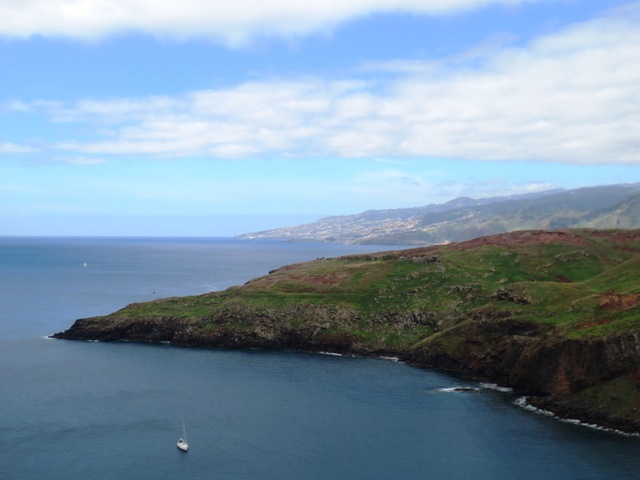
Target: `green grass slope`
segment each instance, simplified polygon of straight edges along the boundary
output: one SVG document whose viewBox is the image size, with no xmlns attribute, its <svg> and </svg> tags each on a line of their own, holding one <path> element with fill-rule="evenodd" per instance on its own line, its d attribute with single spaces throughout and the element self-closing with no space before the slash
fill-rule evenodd
<svg viewBox="0 0 640 480">
<path fill-rule="evenodd" d="M 596 336 L 640 327 L 640 316 L 636 324 L 633 316 L 638 313 L 635 297 L 640 296 L 640 230 L 571 230 L 551 232 L 531 231 L 517 232 L 448 245 L 320 260 L 283 267 L 265 276 L 222 292 L 190 297 L 164 299 L 130 306 L 114 314 L 101 318 L 122 321 L 141 319 L 166 318 L 183 321 L 205 330 L 225 323 L 220 314 L 247 309 L 246 318 L 237 318 L 237 326 L 249 328 L 254 325 L 256 312 L 266 317 L 305 305 L 347 311 L 350 315 L 349 334 L 369 339 L 379 334 L 377 348 L 393 348 L 398 345 L 385 343 L 384 333 L 375 331 L 380 327 L 406 331 L 402 348 L 410 348 L 413 341 L 423 341 L 431 334 L 484 315 L 509 317 L 538 324 L 558 335 L 581 337 Z M 426 325 L 397 325 L 396 320 L 413 316 L 427 318 Z M 292 317 L 279 319 L 290 327 L 298 326 L 304 319 Z M 332 328 L 338 332 L 342 327 L 338 321 Z"/>
</svg>

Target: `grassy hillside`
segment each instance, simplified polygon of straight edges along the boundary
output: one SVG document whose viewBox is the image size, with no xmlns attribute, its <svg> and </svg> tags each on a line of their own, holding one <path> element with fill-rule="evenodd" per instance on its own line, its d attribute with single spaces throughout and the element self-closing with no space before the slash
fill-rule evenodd
<svg viewBox="0 0 640 480">
<path fill-rule="evenodd" d="M 174 318 L 192 322 L 197 328 L 210 330 L 221 323 L 217 313 L 245 308 L 270 314 L 302 305 L 337 308 L 347 311 L 358 321 L 349 325 L 348 334 L 370 340 L 375 336 L 377 348 L 410 348 L 413 343 L 426 339 L 430 334 L 486 314 L 507 316 L 553 328 L 555 334 L 583 338 L 640 327 L 636 302 L 640 292 L 640 233 L 636 231 L 599 231 L 577 230 L 562 232 L 519 232 L 450 245 L 321 260 L 283 267 L 265 276 L 222 292 L 190 297 L 166 299 L 130 306 L 106 318 L 130 319 L 145 318 Z M 401 327 L 391 319 L 411 316 L 422 317 L 426 325 Z M 398 332 L 393 341 L 377 327 L 386 325 L 381 316 L 390 317 L 387 327 Z M 237 327 L 251 328 L 255 319 L 249 314 L 246 319 L 238 319 Z M 284 318 L 283 322 L 296 327 L 300 318 Z M 331 327 L 336 333 L 345 329 L 339 323 Z"/>
<path fill-rule="evenodd" d="M 588 337 L 640 326 L 629 319 L 636 312 L 634 299 L 640 292 L 640 233 L 621 231 L 602 232 L 585 230 L 570 232 L 520 232 L 456 244 L 380 254 L 325 259 L 281 268 L 267 275 L 221 293 L 164 300 L 131 306 L 117 313 L 120 318 L 153 317 L 169 317 L 199 320 L 201 328 L 208 328 L 207 317 L 217 322 L 214 313 L 239 303 L 265 312 L 303 304 L 338 307 L 353 312 L 360 322 L 349 330 L 354 335 L 370 338 L 369 326 L 379 323 L 381 314 L 396 316 L 418 314 L 430 317 L 429 328 L 407 328 L 405 348 L 413 341 L 428 336 L 431 331 L 444 329 L 488 311 L 553 327 L 558 333 L 579 337 Z M 380 347 L 387 347 L 383 334 L 379 340 Z M 287 319 L 294 325 L 299 319 Z M 247 317 L 247 327 L 253 319 Z"/>
</svg>

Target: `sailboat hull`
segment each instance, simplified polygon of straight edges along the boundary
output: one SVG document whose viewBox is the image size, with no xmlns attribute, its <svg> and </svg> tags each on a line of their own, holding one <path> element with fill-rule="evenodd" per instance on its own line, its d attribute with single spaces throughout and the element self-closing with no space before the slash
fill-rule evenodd
<svg viewBox="0 0 640 480">
<path fill-rule="evenodd" d="M 179 439 L 177 443 L 177 448 L 182 451 L 185 452 L 187 452 L 189 447 L 188 448 L 188 444 L 184 441 L 185 440 Z"/>
</svg>

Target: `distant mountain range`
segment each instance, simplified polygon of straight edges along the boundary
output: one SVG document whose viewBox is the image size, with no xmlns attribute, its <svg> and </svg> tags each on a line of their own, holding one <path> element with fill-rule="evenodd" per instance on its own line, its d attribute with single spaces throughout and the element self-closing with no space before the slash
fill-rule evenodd
<svg viewBox="0 0 640 480">
<path fill-rule="evenodd" d="M 240 235 L 243 239 L 275 239 L 285 241 L 305 241 L 359 244 L 398 245 L 429 245 L 468 240 L 477 237 L 519 230 L 539 229 L 550 230 L 569 228 L 640 228 L 640 183 L 589 187 L 569 190 L 551 190 L 533 194 L 477 199 L 461 197 L 442 204 L 411 208 L 366 211 L 355 215 L 326 217 L 312 223 L 291 227 L 286 227 Z"/>
</svg>

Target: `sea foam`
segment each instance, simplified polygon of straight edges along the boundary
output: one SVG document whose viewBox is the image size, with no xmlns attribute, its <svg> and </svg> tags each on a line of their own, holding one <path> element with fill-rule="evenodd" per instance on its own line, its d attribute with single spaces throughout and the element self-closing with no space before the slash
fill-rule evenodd
<svg viewBox="0 0 640 480">
<path fill-rule="evenodd" d="M 528 397 L 524 396 L 516 399 L 513 404 L 523 409 L 536 414 L 551 417 L 561 422 L 588 428 L 595 430 L 609 432 L 628 437 L 640 437 L 640 434 L 636 433 L 631 433 L 611 428 L 604 427 L 594 424 L 586 422 L 573 418 L 563 418 L 556 415 L 551 411 L 536 407 L 528 403 Z"/>
</svg>

